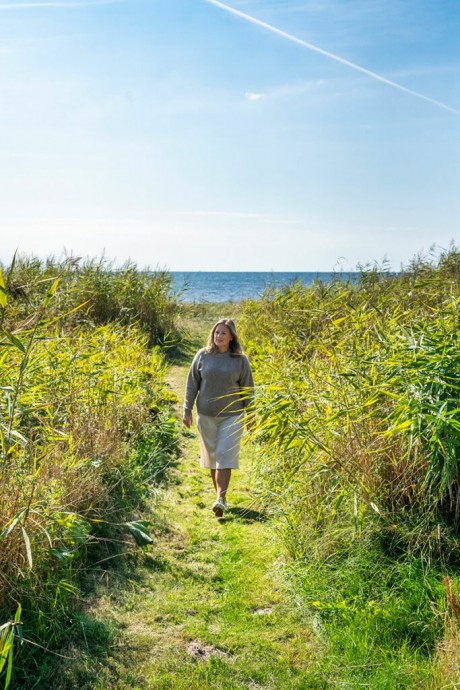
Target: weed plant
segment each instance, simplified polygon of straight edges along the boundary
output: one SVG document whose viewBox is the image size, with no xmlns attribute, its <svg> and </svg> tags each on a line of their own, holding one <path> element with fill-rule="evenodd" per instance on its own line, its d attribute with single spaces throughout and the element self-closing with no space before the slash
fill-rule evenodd
<svg viewBox="0 0 460 690">
<path fill-rule="evenodd" d="M 149 346 L 157 345 L 173 347 L 181 339 L 176 326 L 176 318 L 178 311 L 178 295 L 172 290 L 172 274 L 162 270 L 139 269 L 134 262 L 128 261 L 120 268 L 115 268 L 113 263 L 104 257 L 83 260 L 71 256 L 64 259 L 49 257 L 44 261 L 32 256 L 20 255 L 14 260 L 14 269 L 9 277 L 9 292 L 13 299 L 5 318 L 16 325 L 28 320 L 30 314 L 39 307 L 52 283 L 59 277 L 60 288 L 48 310 L 50 316 L 61 317 L 68 312 L 67 327 L 83 323 L 90 327 L 116 322 L 129 326 L 136 325 L 147 334 Z M 3 266 L 3 274 L 7 275 L 8 269 Z"/>
<path fill-rule="evenodd" d="M 142 303 L 162 289 L 165 307 L 172 300 L 162 279 L 135 276 L 131 266 L 123 274 L 125 293 L 118 303 L 119 313 L 109 315 L 97 306 L 94 295 L 101 295 L 112 279 L 119 292 L 123 292 L 119 277 L 113 278 L 108 271 L 92 264 L 77 276 L 73 266 L 64 268 L 57 277 L 55 264 L 22 259 L 0 278 L 0 480 L 3 492 L 0 504 L 0 617 L 6 622 L 0 644 L 6 688 L 11 678 L 13 643 L 24 639 L 14 671 L 15 687 L 29 687 L 34 648 L 58 649 L 62 645 L 79 601 L 79 584 L 86 561 L 97 553 L 109 558 L 117 544 L 147 545 L 151 540 L 140 512 L 148 486 L 157 481 L 176 451 L 176 428 L 170 409 L 171 395 L 164 387 L 165 359 L 160 347 L 151 347 L 153 339 L 160 338 L 153 319 L 155 304 L 142 323 Z M 91 311 L 81 309 L 79 301 L 89 292 L 91 277 L 102 282 L 93 292 Z M 135 303 L 137 289 L 140 297 L 133 323 L 123 316 L 121 304 Z M 21 622 L 16 616 L 19 602 L 22 607 Z"/>
<path fill-rule="evenodd" d="M 460 482 L 460 356 L 459 339 L 460 295 L 460 254 L 454 246 L 435 261 L 419 258 L 395 277 L 383 267 L 363 269 L 357 284 L 339 280 L 326 284 L 317 281 L 309 288 L 299 283 L 266 292 L 260 301 L 246 301 L 240 322 L 258 382 L 254 439 L 260 450 L 255 470 L 260 479 L 261 496 L 275 517 L 282 538 L 294 564 L 289 572 L 296 594 L 327 634 L 329 649 L 324 669 L 333 657 L 342 661 L 343 669 L 327 676 L 330 685 L 357 687 L 372 681 L 371 687 L 411 687 L 428 678 L 429 657 L 433 654 L 450 614 L 441 575 L 448 573 L 454 578 L 459 554 Z"/>
</svg>

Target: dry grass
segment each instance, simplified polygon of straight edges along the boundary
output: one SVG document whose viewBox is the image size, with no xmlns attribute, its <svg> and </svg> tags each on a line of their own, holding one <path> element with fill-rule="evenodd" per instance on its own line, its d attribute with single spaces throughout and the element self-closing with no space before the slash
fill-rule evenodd
<svg viewBox="0 0 460 690">
<path fill-rule="evenodd" d="M 460 688 L 460 630 L 457 621 L 451 620 L 447 622 L 443 640 L 437 646 L 433 666 L 433 690 L 455 690 Z"/>
</svg>

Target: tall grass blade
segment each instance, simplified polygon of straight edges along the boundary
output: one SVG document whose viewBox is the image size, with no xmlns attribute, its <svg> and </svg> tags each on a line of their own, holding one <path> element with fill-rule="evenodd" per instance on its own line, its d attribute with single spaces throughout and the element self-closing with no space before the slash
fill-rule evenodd
<svg viewBox="0 0 460 690">
<path fill-rule="evenodd" d="M 0 307 L 6 308 L 7 302 L 8 302 L 6 286 L 4 280 L 3 275 L 1 269 L 0 272 Z"/>
<path fill-rule="evenodd" d="M 30 539 L 28 534 L 24 527 L 21 524 L 21 528 L 25 545 L 26 549 L 27 558 L 29 566 L 29 569 L 32 570 L 33 568 L 33 562 L 31 546 Z"/>
</svg>

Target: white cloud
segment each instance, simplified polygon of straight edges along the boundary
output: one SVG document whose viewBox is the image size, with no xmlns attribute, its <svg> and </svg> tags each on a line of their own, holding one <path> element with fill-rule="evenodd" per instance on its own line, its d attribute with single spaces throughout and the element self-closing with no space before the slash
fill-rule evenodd
<svg viewBox="0 0 460 690">
<path fill-rule="evenodd" d="M 251 92 L 246 92 L 244 97 L 248 100 L 253 102 L 258 101 L 264 98 L 266 94 Z"/>
<path fill-rule="evenodd" d="M 170 214 L 176 216 L 203 217 L 211 217 L 231 220 L 235 219 L 242 220 L 250 220 L 258 222 L 277 224 L 286 224 L 293 225 L 298 223 L 299 221 L 292 219 L 286 218 L 282 216 L 264 213 L 252 212 L 222 211 L 196 210 L 192 211 L 176 212 Z"/>
<path fill-rule="evenodd" d="M 303 80 L 274 86 L 268 89 L 264 93 L 258 92 L 245 92 L 245 99 L 250 102 L 257 102 L 263 100 L 271 101 L 280 99 L 301 97 L 308 93 L 320 92 L 326 83 L 326 81 L 321 79 L 319 80 Z"/>
</svg>

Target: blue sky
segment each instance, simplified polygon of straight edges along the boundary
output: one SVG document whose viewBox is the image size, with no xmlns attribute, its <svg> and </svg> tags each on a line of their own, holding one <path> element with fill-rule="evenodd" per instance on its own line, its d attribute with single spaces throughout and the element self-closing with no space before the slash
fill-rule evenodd
<svg viewBox="0 0 460 690">
<path fill-rule="evenodd" d="M 235 0 L 224 4 L 201 0 L 0 0 L 0 237 L 0 260 L 7 262 L 16 248 L 28 254 L 60 256 L 64 250 L 85 256 L 105 255 L 121 263 L 129 257 L 140 265 L 178 270 L 328 270 L 387 259 L 395 270 L 435 244 L 438 249 L 460 240 L 460 2 L 454 0 Z M 393 86 L 311 48 L 311 45 L 390 81 Z M 401 91 L 394 83 L 416 93 Z"/>
</svg>

